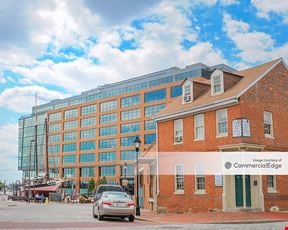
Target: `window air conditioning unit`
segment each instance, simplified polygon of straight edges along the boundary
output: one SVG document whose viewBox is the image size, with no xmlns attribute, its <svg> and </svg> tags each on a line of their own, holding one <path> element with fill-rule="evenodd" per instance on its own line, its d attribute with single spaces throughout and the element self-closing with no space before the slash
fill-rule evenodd
<svg viewBox="0 0 288 230">
<path fill-rule="evenodd" d="M 179 136 L 175 137 L 175 142 L 178 143 L 182 142 L 182 136 Z"/>
<path fill-rule="evenodd" d="M 191 96 L 189 95 L 185 95 L 184 98 L 185 103 L 186 102 L 190 102 L 191 100 Z"/>
</svg>

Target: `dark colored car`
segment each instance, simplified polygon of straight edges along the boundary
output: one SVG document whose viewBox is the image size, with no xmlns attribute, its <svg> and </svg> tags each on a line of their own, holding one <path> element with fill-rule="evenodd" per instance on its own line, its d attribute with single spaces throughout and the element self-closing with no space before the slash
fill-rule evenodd
<svg viewBox="0 0 288 230">
<path fill-rule="evenodd" d="M 114 185 L 102 184 L 98 186 L 94 197 L 94 201 L 96 201 L 101 198 L 103 192 L 124 192 L 123 188 L 119 185 Z"/>
</svg>

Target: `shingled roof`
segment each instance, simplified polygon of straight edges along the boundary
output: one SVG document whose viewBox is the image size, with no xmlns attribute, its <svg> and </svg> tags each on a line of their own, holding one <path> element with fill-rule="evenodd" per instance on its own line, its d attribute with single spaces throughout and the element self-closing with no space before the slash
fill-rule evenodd
<svg viewBox="0 0 288 230">
<path fill-rule="evenodd" d="M 211 109 L 213 107 L 214 109 L 221 106 L 225 105 L 234 104 L 238 102 L 238 98 L 256 83 L 269 72 L 278 64 L 283 62 L 286 67 L 286 64 L 282 58 L 280 58 L 245 70 L 237 71 L 233 73 L 243 78 L 236 84 L 232 87 L 221 94 L 212 96 L 211 93 L 211 88 L 204 94 L 200 97 L 193 101 L 188 103 L 182 103 L 182 97 L 177 97 L 155 116 L 156 121 L 164 120 L 168 119 L 172 116 L 173 117 L 182 116 L 186 114 L 195 113 Z M 207 81 L 200 77 L 193 79 L 195 78 L 188 79 L 189 81 L 202 82 L 207 84 Z"/>
</svg>

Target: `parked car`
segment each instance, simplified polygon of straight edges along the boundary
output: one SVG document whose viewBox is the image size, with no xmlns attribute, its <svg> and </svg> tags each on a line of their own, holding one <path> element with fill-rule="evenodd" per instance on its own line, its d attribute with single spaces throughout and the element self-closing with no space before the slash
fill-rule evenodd
<svg viewBox="0 0 288 230">
<path fill-rule="evenodd" d="M 93 216 L 94 218 L 98 218 L 99 221 L 103 220 L 104 217 L 119 217 L 122 219 L 128 218 L 130 222 L 134 222 L 135 204 L 128 194 L 124 192 L 113 192 L 109 191 L 111 192 L 103 192 L 101 197 L 96 201 L 93 204 Z"/>
<path fill-rule="evenodd" d="M 123 188 L 119 185 L 114 185 L 102 184 L 98 186 L 95 193 L 94 200 L 95 201 L 101 198 L 103 192 L 110 191 L 120 192 L 124 192 Z"/>
</svg>

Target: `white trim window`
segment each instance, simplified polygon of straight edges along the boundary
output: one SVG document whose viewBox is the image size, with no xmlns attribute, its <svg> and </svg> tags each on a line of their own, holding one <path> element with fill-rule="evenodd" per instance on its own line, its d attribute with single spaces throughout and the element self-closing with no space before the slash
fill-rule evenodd
<svg viewBox="0 0 288 230">
<path fill-rule="evenodd" d="M 174 143 L 182 143 L 183 141 L 183 120 L 181 119 L 177 119 L 179 120 L 174 120 Z"/>
<path fill-rule="evenodd" d="M 202 140 L 206 139 L 204 137 L 204 114 L 199 114 L 194 116 L 194 140 Z"/>
<path fill-rule="evenodd" d="M 276 175 L 267 175 L 267 187 L 268 193 L 275 193 L 277 192 L 276 181 Z"/>
<path fill-rule="evenodd" d="M 195 194 L 205 194 L 205 179 L 204 168 L 203 164 L 199 163 L 196 163 L 195 166 Z"/>
<path fill-rule="evenodd" d="M 217 133 L 217 137 L 221 137 L 229 135 L 228 134 L 228 120 L 227 109 L 223 109 L 221 110 L 217 110 L 216 113 L 216 123 Z"/>
<path fill-rule="evenodd" d="M 176 164 L 175 167 L 175 193 L 184 193 L 184 165 L 182 164 Z"/>
<path fill-rule="evenodd" d="M 274 136 L 273 129 L 273 117 L 271 112 L 264 111 L 264 131 L 265 137 L 272 137 Z"/>
<path fill-rule="evenodd" d="M 212 96 L 215 95 L 216 95 L 220 94 L 224 92 L 224 85 L 223 76 L 223 72 L 219 70 L 216 70 L 212 73 L 211 78 L 211 84 L 212 90 L 211 88 Z"/>
<path fill-rule="evenodd" d="M 187 81 L 183 84 L 182 89 L 183 93 L 182 97 L 182 101 L 183 103 L 187 103 L 192 101 L 192 83 L 190 81 L 186 80 Z"/>
</svg>

